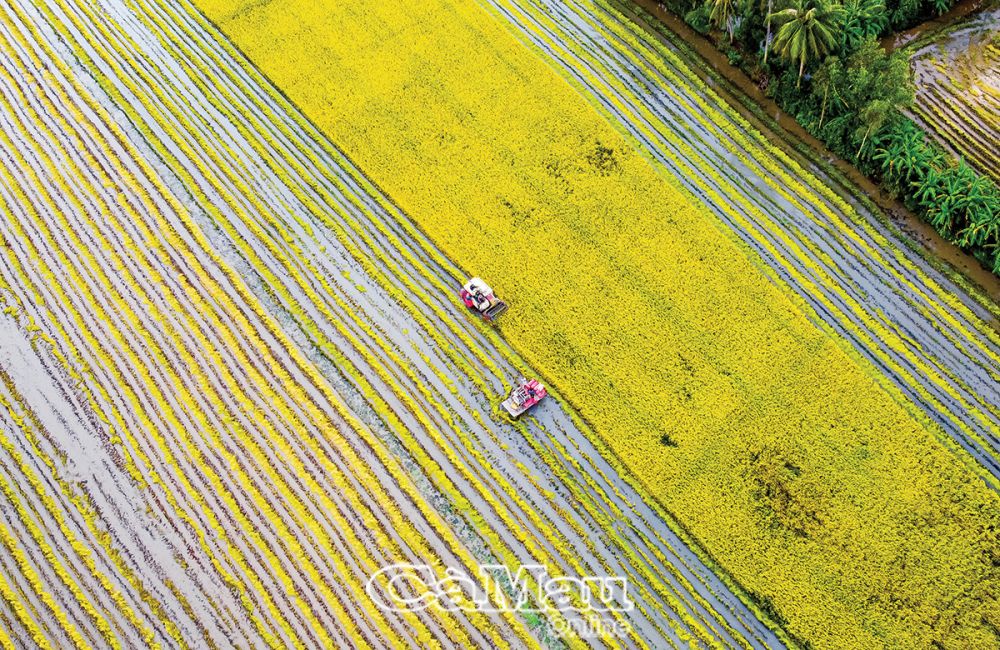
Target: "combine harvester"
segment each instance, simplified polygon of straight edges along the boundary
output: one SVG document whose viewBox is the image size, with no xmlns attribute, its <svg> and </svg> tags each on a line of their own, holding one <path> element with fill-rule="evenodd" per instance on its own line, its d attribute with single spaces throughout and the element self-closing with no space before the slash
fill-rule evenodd
<svg viewBox="0 0 1000 650">
<path fill-rule="evenodd" d="M 466 282 L 459 294 L 466 307 L 479 313 L 483 320 L 487 322 L 492 322 L 499 316 L 507 311 L 509 307 L 507 303 L 497 298 L 492 289 L 481 278 L 473 277 Z M 536 379 L 529 380 L 522 376 L 507 398 L 501 404 L 512 418 L 516 419 L 544 399 L 547 395 L 547 389 Z"/>
<path fill-rule="evenodd" d="M 473 309 L 479 313 L 484 321 L 490 322 L 508 310 L 508 304 L 496 297 L 492 289 L 481 279 L 476 276 L 467 281 L 460 291 L 460 296 L 467 308 Z"/>
<path fill-rule="evenodd" d="M 518 385 L 513 388 L 508 398 L 503 401 L 502 405 L 515 420 L 547 396 L 547 389 L 536 379 L 529 380 L 520 376 Z"/>
</svg>

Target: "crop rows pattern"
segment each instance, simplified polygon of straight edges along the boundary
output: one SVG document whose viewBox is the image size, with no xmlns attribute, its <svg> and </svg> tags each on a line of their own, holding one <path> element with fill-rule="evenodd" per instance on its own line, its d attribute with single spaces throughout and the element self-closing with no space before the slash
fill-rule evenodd
<svg viewBox="0 0 1000 650">
<path fill-rule="evenodd" d="M 941 35 L 928 44 L 919 47 L 912 53 L 911 62 L 916 90 L 915 115 L 919 122 L 947 146 L 961 155 L 971 164 L 1000 183 L 1000 153 L 996 144 L 1000 139 L 1000 7 L 993 7 L 975 15 L 964 24 Z"/>
<path fill-rule="evenodd" d="M 915 253 L 842 187 L 793 159 L 725 106 L 673 49 L 602 2 L 420 2 L 321 4 L 295 0 L 267 3 L 197 0 L 198 7 L 460 267 L 503 282 L 504 295 L 517 307 L 499 326 L 504 335 L 592 424 L 600 439 L 761 608 L 785 622 L 784 629 L 810 644 L 855 647 L 923 645 L 942 638 L 959 646 L 989 645 L 996 613 L 984 595 L 999 580 L 987 549 L 996 547 L 999 347 L 990 311 Z"/>
<path fill-rule="evenodd" d="M 6 647 L 113 647 L 534 646 L 553 623 L 522 615 L 439 611 L 385 612 L 367 598 L 364 581 L 381 566 L 404 561 L 462 568 L 473 574 L 478 563 L 545 564 L 556 575 L 626 575 L 635 609 L 618 614 L 629 634 L 603 640 L 609 646 L 779 646 L 778 639 L 683 539 L 684 532 L 630 485 L 577 416 L 552 404 L 540 417 L 513 425 L 496 420 L 491 406 L 524 364 L 495 332 L 471 323 L 452 296 L 462 274 L 222 39 L 190 6 L 152 0 L 19 3 L 0 9 L 0 182 L 4 367 L 0 373 L 3 517 L 0 521 L 0 643 Z"/>
</svg>

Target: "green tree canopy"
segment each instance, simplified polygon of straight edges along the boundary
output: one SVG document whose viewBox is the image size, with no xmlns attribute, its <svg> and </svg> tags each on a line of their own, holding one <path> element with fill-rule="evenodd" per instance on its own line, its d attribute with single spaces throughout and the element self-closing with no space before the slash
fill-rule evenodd
<svg viewBox="0 0 1000 650">
<path fill-rule="evenodd" d="M 877 133 L 900 109 L 908 107 L 913 102 L 913 89 L 909 79 L 909 67 L 906 59 L 898 53 L 887 54 L 874 38 L 868 37 L 857 50 L 846 58 L 831 56 L 824 62 L 815 75 L 812 93 L 822 103 L 823 113 L 830 115 L 831 119 L 819 127 L 823 137 L 834 144 L 834 149 L 845 152 L 857 149 L 856 157 L 861 155 L 871 136 Z"/>
<path fill-rule="evenodd" d="M 726 29 L 731 43 L 733 41 L 734 33 L 733 23 L 736 12 L 736 0 L 707 0 L 707 4 L 710 10 L 709 17 L 709 21 L 719 29 Z"/>
<path fill-rule="evenodd" d="M 855 50 L 867 39 L 880 36 L 888 25 L 889 17 L 884 0 L 845 0 L 843 7 L 842 25 L 840 32 L 840 50 L 842 54 L 849 54 Z"/>
<path fill-rule="evenodd" d="M 835 35 L 840 24 L 842 9 L 840 5 L 822 0 L 793 0 L 792 5 L 784 9 L 769 15 L 767 19 L 780 26 L 774 40 L 773 49 L 781 58 L 791 63 L 798 63 L 799 69 L 799 84 L 808 61 L 821 59 L 835 49 L 838 40 Z"/>
</svg>

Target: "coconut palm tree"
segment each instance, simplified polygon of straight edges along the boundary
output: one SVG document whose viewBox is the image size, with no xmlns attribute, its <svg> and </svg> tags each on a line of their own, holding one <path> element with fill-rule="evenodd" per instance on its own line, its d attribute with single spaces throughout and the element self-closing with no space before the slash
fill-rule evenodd
<svg viewBox="0 0 1000 650">
<path fill-rule="evenodd" d="M 793 0 L 792 6 L 769 15 L 767 20 L 779 25 L 772 48 L 780 57 L 790 62 L 799 62 L 799 75 L 797 88 L 801 81 L 806 63 L 811 59 L 820 59 L 832 51 L 837 43 L 836 32 L 840 24 L 841 6 L 835 3 L 829 3 L 824 0 Z"/>
<path fill-rule="evenodd" d="M 711 10 L 709 16 L 709 21 L 719 29 L 724 29 L 728 32 L 730 43 L 734 38 L 734 31 L 733 22 L 736 11 L 736 0 L 708 0 Z"/>
<path fill-rule="evenodd" d="M 766 67 L 770 47 L 772 40 L 772 22 L 769 18 L 773 11 L 773 0 L 766 0 L 766 11 L 764 11 L 764 0 L 761 0 L 760 6 L 760 10 L 764 12 L 767 31 L 766 30 L 763 58 L 763 63 Z"/>
</svg>

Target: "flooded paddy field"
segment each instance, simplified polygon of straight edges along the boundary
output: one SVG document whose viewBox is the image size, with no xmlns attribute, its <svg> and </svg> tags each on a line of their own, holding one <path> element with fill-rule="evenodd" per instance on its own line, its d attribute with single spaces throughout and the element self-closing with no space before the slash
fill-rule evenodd
<svg viewBox="0 0 1000 650">
<path fill-rule="evenodd" d="M 559 391 L 529 416 L 513 423 L 497 406 L 518 375 L 535 373 L 499 330 L 475 321 L 454 296 L 467 275 L 190 3 L 160 0 L 18 1 L 0 8 L 0 304 L 0 645 L 7 647 L 562 647 L 783 647 L 787 634 L 641 486 Z M 486 10 L 558 72 L 688 196 L 707 206 L 720 226 L 817 327 L 834 336 L 909 411 L 933 422 L 934 433 L 993 487 L 1000 477 L 1000 337 L 990 324 L 996 311 L 915 252 L 879 215 L 755 131 L 691 70 L 700 63 L 612 5 L 549 0 L 490 0 Z M 366 584 L 381 567 L 402 562 L 463 570 L 474 576 L 481 564 L 540 565 L 564 576 L 622 575 L 631 588 L 604 616 L 625 632 L 582 641 L 558 639 L 560 613 L 383 608 Z"/>
<path fill-rule="evenodd" d="M 993 2 L 967 17 L 938 31 L 919 37 L 905 48 L 910 55 L 916 94 L 913 117 L 947 149 L 963 157 L 970 165 L 1000 183 L 1000 86 L 1000 4 Z"/>
</svg>

